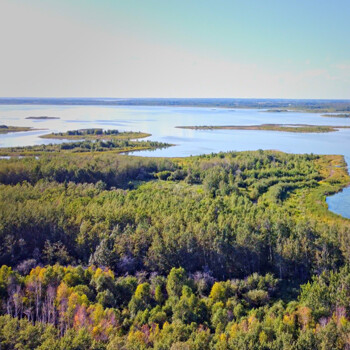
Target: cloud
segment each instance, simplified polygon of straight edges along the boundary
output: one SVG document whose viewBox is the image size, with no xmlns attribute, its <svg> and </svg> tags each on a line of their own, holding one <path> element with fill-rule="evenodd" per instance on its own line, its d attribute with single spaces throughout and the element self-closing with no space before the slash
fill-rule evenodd
<svg viewBox="0 0 350 350">
<path fill-rule="evenodd" d="M 334 64 L 333 66 L 338 69 L 348 74 L 350 74 L 350 62 L 341 62 L 343 63 Z"/>
</svg>

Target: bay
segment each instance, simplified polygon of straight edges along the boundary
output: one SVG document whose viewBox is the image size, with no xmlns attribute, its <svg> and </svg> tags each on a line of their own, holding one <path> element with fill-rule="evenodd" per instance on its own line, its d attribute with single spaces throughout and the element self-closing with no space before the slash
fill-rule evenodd
<svg viewBox="0 0 350 350">
<path fill-rule="evenodd" d="M 48 133 L 87 128 L 117 129 L 121 131 L 141 131 L 153 134 L 147 139 L 170 143 L 176 146 L 159 150 L 134 152 L 130 155 L 153 157 L 183 157 L 223 151 L 265 150 L 270 149 L 293 153 L 336 154 L 344 155 L 349 165 L 350 155 L 350 129 L 345 129 L 329 133 L 289 133 L 274 131 L 229 130 L 200 130 L 180 129 L 175 126 L 222 125 L 250 125 L 271 123 L 276 124 L 344 125 L 350 126 L 350 120 L 342 118 L 325 118 L 317 113 L 289 112 L 274 113 L 256 109 L 237 109 L 192 107 L 144 106 L 99 106 L 35 105 L 0 105 L 0 124 L 15 126 L 30 126 L 38 130 L 0 135 L 0 147 L 23 146 L 65 142 L 61 140 L 43 139 L 38 136 Z M 345 217 L 350 218 L 350 187 L 337 194 L 326 199 L 330 210 Z M 61 119 L 25 119 L 30 116 L 40 116 L 57 117 Z"/>
</svg>

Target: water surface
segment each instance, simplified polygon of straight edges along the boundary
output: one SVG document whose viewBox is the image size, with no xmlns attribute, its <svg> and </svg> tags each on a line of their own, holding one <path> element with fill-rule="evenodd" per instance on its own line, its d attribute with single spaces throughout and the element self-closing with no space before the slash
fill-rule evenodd
<svg viewBox="0 0 350 350">
<path fill-rule="evenodd" d="M 228 130 L 200 130 L 180 129 L 175 126 L 216 125 L 250 125 L 271 123 L 276 124 L 346 125 L 350 127 L 350 119 L 338 118 L 326 118 L 316 113 L 288 112 L 275 113 L 252 109 L 199 108 L 193 107 L 119 106 L 66 106 L 34 105 L 0 105 L 0 124 L 19 126 L 30 126 L 41 130 L 0 135 L 0 147 L 21 146 L 64 142 L 60 140 L 47 140 L 39 138 L 40 135 L 53 132 L 62 132 L 74 129 L 87 128 L 117 129 L 121 131 L 142 131 L 152 134 L 151 140 L 175 144 L 175 146 L 165 149 L 150 151 L 133 152 L 132 155 L 161 157 L 181 157 L 206 153 L 225 151 L 236 151 L 265 149 L 274 149 L 292 153 L 342 154 L 350 161 L 350 129 L 344 129 L 337 132 L 313 134 L 303 133 L 299 134 L 274 131 Z M 329 209 L 350 219 L 350 188 L 327 199 Z M 61 119 L 49 120 L 27 120 L 27 116 L 41 116 L 58 117 Z"/>
</svg>

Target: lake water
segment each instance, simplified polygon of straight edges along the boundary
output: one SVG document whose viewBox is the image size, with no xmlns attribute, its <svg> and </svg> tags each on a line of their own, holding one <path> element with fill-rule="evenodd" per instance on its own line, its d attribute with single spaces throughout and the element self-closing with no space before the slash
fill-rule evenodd
<svg viewBox="0 0 350 350">
<path fill-rule="evenodd" d="M 16 126 L 30 126 L 41 130 L 0 135 L 0 147 L 36 145 L 35 144 L 61 143 L 60 140 L 46 140 L 38 137 L 50 132 L 62 132 L 75 129 L 100 127 L 106 129 L 117 129 L 121 131 L 141 131 L 151 133 L 151 140 L 175 144 L 175 146 L 165 149 L 150 151 L 133 152 L 132 155 L 159 157 L 181 157 L 221 151 L 235 151 L 265 149 L 274 149 L 292 153 L 339 154 L 344 155 L 350 165 L 350 129 L 344 129 L 337 132 L 314 134 L 285 133 L 274 131 L 222 130 L 192 130 L 175 128 L 178 126 L 205 125 L 246 125 L 272 123 L 281 124 L 350 125 L 350 119 L 338 118 L 325 118 L 315 113 L 284 112 L 280 113 L 267 112 L 253 109 L 241 109 L 173 107 L 117 106 L 59 106 L 37 105 L 0 105 L 0 124 Z M 341 192 L 327 199 L 329 209 L 345 217 L 350 218 L 350 187 Z M 47 120 L 24 119 L 29 116 L 41 116 L 58 117 L 61 119 Z"/>
</svg>

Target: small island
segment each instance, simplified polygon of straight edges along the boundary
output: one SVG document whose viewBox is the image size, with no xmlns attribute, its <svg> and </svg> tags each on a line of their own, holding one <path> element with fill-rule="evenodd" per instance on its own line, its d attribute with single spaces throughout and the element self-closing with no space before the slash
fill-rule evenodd
<svg viewBox="0 0 350 350">
<path fill-rule="evenodd" d="M 290 112 L 289 110 L 285 109 L 267 109 L 269 110 L 265 110 L 261 112 L 277 113 L 281 113 Z"/>
<path fill-rule="evenodd" d="M 100 139 L 107 140 L 124 140 L 144 138 L 152 135 L 148 133 L 138 132 L 121 132 L 118 130 L 104 130 L 100 128 L 90 128 L 88 129 L 83 129 L 68 131 L 67 132 L 53 133 L 40 136 L 41 138 L 50 139 L 57 139 L 80 140 L 96 140 Z"/>
<path fill-rule="evenodd" d="M 274 131 L 286 132 L 301 133 L 319 133 L 334 132 L 344 128 L 350 128 L 350 126 L 327 126 L 319 125 L 297 124 L 263 124 L 259 125 L 249 125 L 245 126 L 243 125 L 221 126 L 177 126 L 177 128 L 197 130 L 251 130 Z"/>
<path fill-rule="evenodd" d="M 320 116 L 324 117 L 339 118 L 350 118 L 350 113 L 343 113 L 341 114 L 323 114 Z"/>
<path fill-rule="evenodd" d="M 55 117 L 43 116 L 28 116 L 30 117 L 26 117 L 25 119 L 40 120 L 47 120 L 60 119 L 59 117 Z"/>
<path fill-rule="evenodd" d="M 22 127 L 14 126 L 0 125 L 0 134 L 5 134 L 13 132 L 22 132 L 34 130 L 38 130 L 30 127 Z"/>
</svg>

